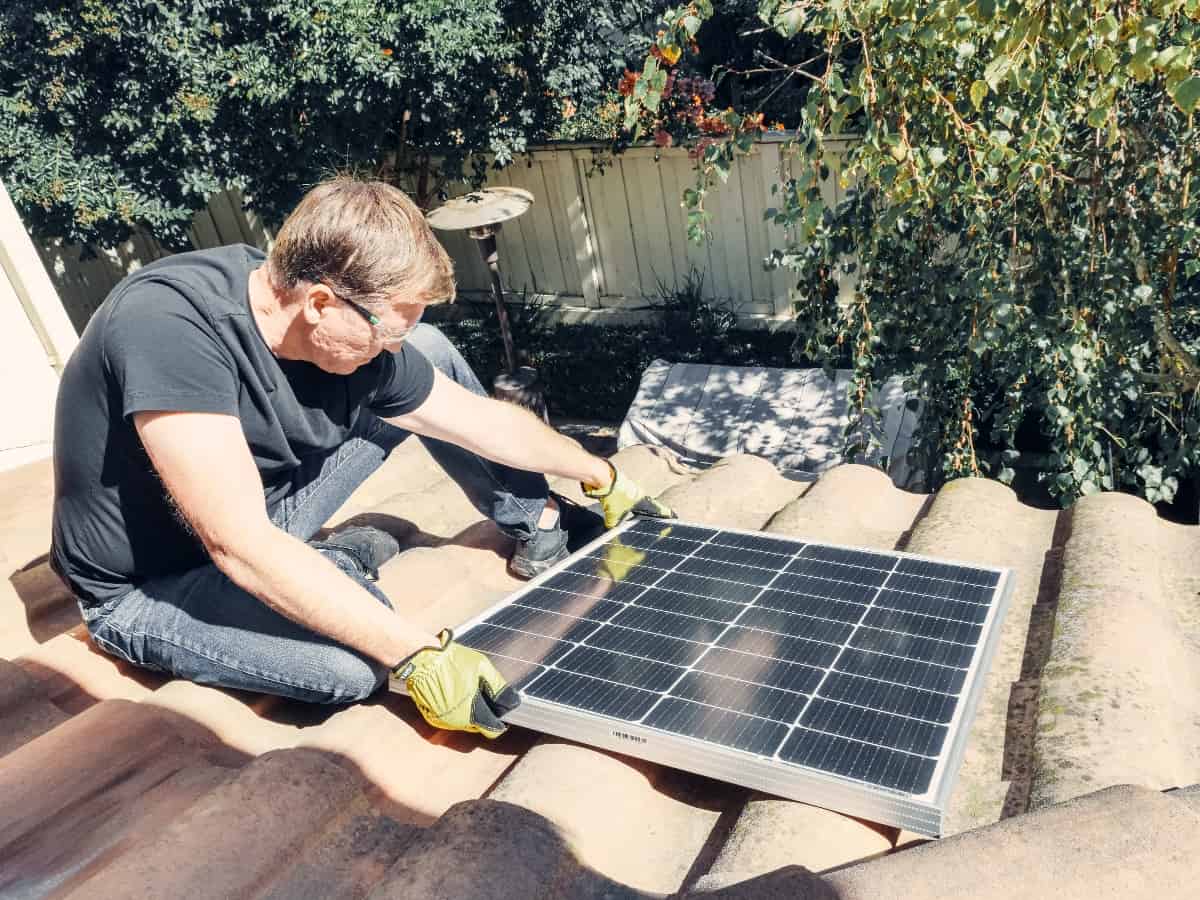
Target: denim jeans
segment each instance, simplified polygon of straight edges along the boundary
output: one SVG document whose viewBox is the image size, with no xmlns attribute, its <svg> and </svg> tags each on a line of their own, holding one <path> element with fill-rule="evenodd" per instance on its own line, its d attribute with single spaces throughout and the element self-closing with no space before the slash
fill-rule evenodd
<svg viewBox="0 0 1200 900">
<path fill-rule="evenodd" d="M 150 579 L 118 598 L 98 607 L 81 607 L 89 631 L 100 648 L 131 663 L 204 684 L 268 693 L 312 702 L 339 703 L 362 699 L 376 690 L 387 677 L 386 666 L 291 621 L 233 583 L 212 564 L 179 573 Z M 275 525 L 306 542 L 409 434 L 365 412 L 353 435 L 334 453 L 308 462 L 295 473 L 292 491 L 269 512 Z M 445 442 L 421 438 L 437 461 L 459 483 L 478 509 L 518 540 L 534 533 L 549 491 L 543 475 L 501 466 Z M 444 374 L 478 394 L 486 393 L 463 358 L 437 329 L 422 323 L 408 339 Z M 346 553 L 326 548 L 318 550 L 381 602 L 390 607 L 388 599 Z"/>
</svg>

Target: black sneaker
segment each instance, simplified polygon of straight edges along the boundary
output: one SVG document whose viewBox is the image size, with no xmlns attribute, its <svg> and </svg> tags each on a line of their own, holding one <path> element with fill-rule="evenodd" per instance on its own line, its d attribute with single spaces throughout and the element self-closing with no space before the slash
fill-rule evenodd
<svg viewBox="0 0 1200 900">
<path fill-rule="evenodd" d="M 343 551 L 351 557 L 370 580 L 377 582 L 381 566 L 399 553 L 399 542 L 390 533 L 371 526 L 359 525 L 349 527 L 330 535 L 324 541 L 313 541 L 309 544 L 318 549 L 327 549 Z"/>
<path fill-rule="evenodd" d="M 568 548 L 568 534 L 561 526 L 561 521 L 550 529 L 537 529 L 533 536 L 526 540 L 518 540 L 510 562 L 510 568 L 513 574 L 528 579 L 535 577 L 567 557 L 570 552 Z"/>
<path fill-rule="evenodd" d="M 551 529 L 539 529 L 530 539 L 518 542 L 510 562 L 511 571 L 520 577 L 533 578 L 567 557 L 571 553 L 601 534 L 604 530 L 603 517 L 560 495 L 551 493 L 559 508 L 559 520 Z"/>
</svg>

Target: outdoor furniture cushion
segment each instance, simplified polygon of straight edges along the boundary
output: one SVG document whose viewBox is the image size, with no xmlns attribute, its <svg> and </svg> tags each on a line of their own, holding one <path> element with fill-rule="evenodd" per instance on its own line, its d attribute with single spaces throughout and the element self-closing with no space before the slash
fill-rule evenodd
<svg viewBox="0 0 1200 900">
<path fill-rule="evenodd" d="M 838 369 L 833 381 L 820 369 L 793 369 L 704 365 L 655 360 L 643 373 L 637 394 L 617 434 L 620 449 L 637 443 L 667 447 L 691 465 L 708 466 L 735 452 L 764 456 L 791 478 L 808 481 L 843 461 L 842 449 L 849 420 L 848 390 L 852 372 Z M 881 413 L 873 425 L 875 446 L 852 461 L 883 466 L 898 487 L 919 491 L 922 473 L 906 457 L 922 409 L 918 400 L 903 390 L 901 378 L 894 376 L 877 389 L 873 404 Z"/>
</svg>

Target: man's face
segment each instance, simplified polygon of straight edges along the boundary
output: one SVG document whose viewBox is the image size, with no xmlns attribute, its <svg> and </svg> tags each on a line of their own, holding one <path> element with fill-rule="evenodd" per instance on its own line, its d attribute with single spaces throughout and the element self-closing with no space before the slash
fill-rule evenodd
<svg viewBox="0 0 1200 900">
<path fill-rule="evenodd" d="M 396 297 L 385 307 L 367 310 L 337 296 L 325 284 L 313 284 L 306 291 L 304 317 L 310 327 L 308 338 L 311 363 L 332 374 L 347 375 L 369 362 L 383 351 L 394 352 L 399 350 L 408 333 L 419 323 L 425 304 L 407 301 L 403 296 Z M 368 321 L 373 316 L 377 322 Z"/>
</svg>

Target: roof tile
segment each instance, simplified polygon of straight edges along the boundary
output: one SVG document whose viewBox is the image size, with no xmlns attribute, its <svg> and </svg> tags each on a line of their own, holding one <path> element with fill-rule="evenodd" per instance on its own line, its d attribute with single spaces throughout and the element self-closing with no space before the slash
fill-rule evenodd
<svg viewBox="0 0 1200 900">
<path fill-rule="evenodd" d="M 1044 674 L 1038 712 L 1038 769 L 1033 798 L 1036 805 L 1055 803 L 1103 785 L 1126 782 L 1158 787 L 1195 782 L 1200 767 L 1200 643 L 1197 639 L 1197 545 L 1191 530 L 1159 521 L 1151 505 L 1129 495 L 1105 494 L 1082 498 L 1072 510 L 1072 534 L 1065 548 L 1053 639 Z"/>
<path fill-rule="evenodd" d="M 312 749 L 275 750 L 251 760 L 233 778 L 208 791 L 158 833 L 133 851 L 122 854 L 77 888 L 70 896 L 110 898 L 168 896 L 185 896 L 199 900 L 246 896 L 287 870 L 302 857 L 307 844 L 326 829 L 363 792 L 367 783 L 354 765 L 330 753 Z"/>
</svg>

